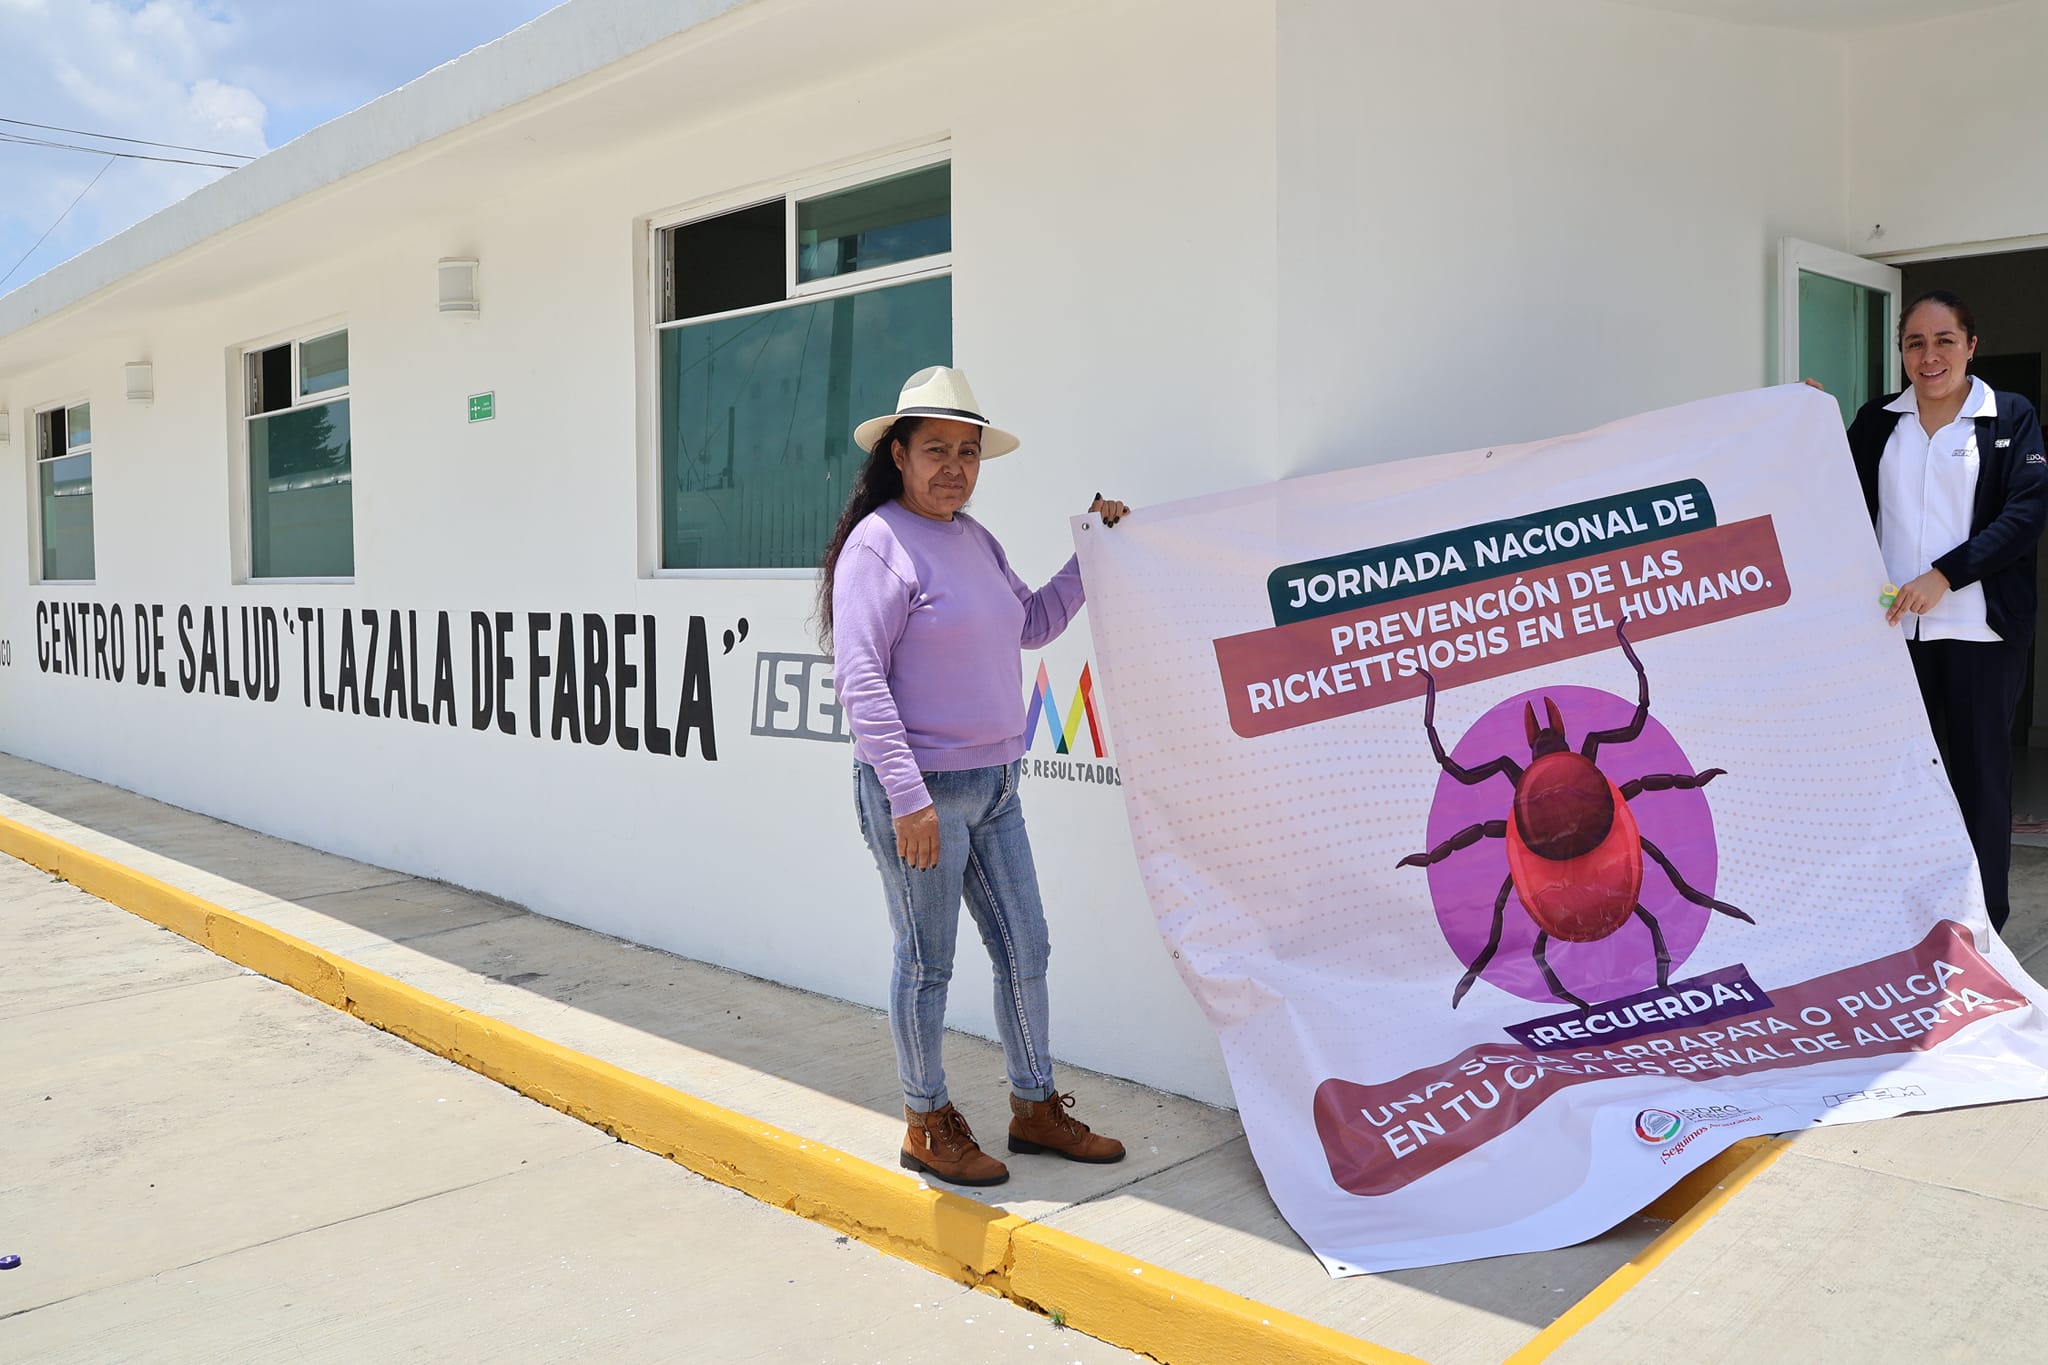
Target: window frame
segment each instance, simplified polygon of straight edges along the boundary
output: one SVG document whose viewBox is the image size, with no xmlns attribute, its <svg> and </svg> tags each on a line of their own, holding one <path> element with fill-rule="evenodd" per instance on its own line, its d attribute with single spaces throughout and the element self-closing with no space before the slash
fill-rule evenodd
<svg viewBox="0 0 2048 1365">
<path fill-rule="evenodd" d="M 1889 340 L 1884 363 L 1885 384 L 1894 390 L 1903 387 L 1903 368 L 1898 343 L 1900 313 L 1904 305 L 1902 272 L 1893 261 L 1859 257 L 1795 237 L 1779 238 L 1775 303 L 1777 314 L 1777 383 L 1795 383 L 1801 381 L 1799 279 L 1804 272 L 1852 284 L 1885 298 L 1884 336 Z"/>
<path fill-rule="evenodd" d="M 950 154 L 942 153 L 879 166 L 869 166 L 858 173 L 805 184 L 802 193 L 785 194 L 785 304 L 805 299 L 864 291 L 861 287 L 911 280 L 951 271 L 953 252 L 949 251 L 806 282 L 798 282 L 798 210 L 801 203 L 950 162 Z"/>
<path fill-rule="evenodd" d="M 300 348 L 306 343 L 353 331 L 346 317 L 335 315 L 306 326 L 285 330 L 229 348 L 226 365 L 231 426 L 229 486 L 233 582 L 237 585 L 346 585 L 356 583 L 356 576 L 256 576 L 253 572 L 253 510 L 249 471 L 251 422 L 262 418 L 351 399 L 353 390 L 354 352 L 350 353 L 350 383 L 309 397 L 301 395 Z M 257 354 L 290 345 L 290 404 L 261 413 L 250 411 L 253 396 L 249 363 Z M 351 454 L 351 512 L 353 517 L 354 462 Z"/>
<path fill-rule="evenodd" d="M 48 413 L 92 405 L 91 391 L 75 391 L 67 396 L 32 406 L 29 410 L 29 431 L 30 457 L 26 462 L 28 505 L 30 532 L 28 538 L 30 584 L 92 585 L 97 583 L 97 516 L 93 526 L 94 576 L 87 578 L 48 577 L 43 573 L 44 553 L 44 532 L 41 499 L 41 465 L 76 454 L 94 455 L 97 442 L 96 435 L 81 452 L 68 449 L 68 421 L 66 453 L 47 459 L 41 453 L 44 420 Z M 93 498 L 97 509 L 97 488 Z"/>
<path fill-rule="evenodd" d="M 639 409 L 641 461 L 640 572 L 642 578 L 681 580 L 817 580 L 816 567 L 663 567 L 660 333 L 684 327 L 759 314 L 954 274 L 952 251 L 797 284 L 797 206 L 801 202 L 955 160 L 949 138 L 827 169 L 720 193 L 643 219 L 636 241 L 645 287 L 637 292 L 642 400 Z M 666 321 L 661 318 L 671 290 L 664 272 L 672 266 L 662 235 L 667 231 L 777 200 L 784 202 L 784 297 L 780 300 Z"/>
</svg>

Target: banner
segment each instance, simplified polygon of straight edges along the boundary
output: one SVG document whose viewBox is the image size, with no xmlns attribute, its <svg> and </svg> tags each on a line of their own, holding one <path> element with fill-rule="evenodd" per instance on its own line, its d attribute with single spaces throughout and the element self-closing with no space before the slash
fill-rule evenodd
<svg viewBox="0 0 2048 1365">
<path fill-rule="evenodd" d="M 1163 937 L 1220 1039 L 1253 1151 L 1279 1209 L 1335 1276 L 1564 1246 L 1605 1231 L 1736 1140 L 1809 1126 L 2048 1094 L 2047 1001 L 1988 927 L 1973 857 L 1923 712 L 1904 646 L 1878 603 L 1884 575 L 1832 399 L 1794 386 L 1708 400 L 1549 442 L 1357 468 L 1135 512 L 1113 531 L 1076 521 L 1103 694 L 1119 738 L 1121 782 L 1142 874 Z"/>
</svg>

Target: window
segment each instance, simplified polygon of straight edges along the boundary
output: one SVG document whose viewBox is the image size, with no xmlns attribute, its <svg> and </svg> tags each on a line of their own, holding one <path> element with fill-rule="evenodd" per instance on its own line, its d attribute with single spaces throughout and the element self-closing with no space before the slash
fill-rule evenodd
<svg viewBox="0 0 2048 1365">
<path fill-rule="evenodd" d="M 349 358 L 346 330 L 244 353 L 251 578 L 345 578 L 353 576 L 352 463 L 348 398 Z"/>
<path fill-rule="evenodd" d="M 656 236 L 662 569 L 809 569 L 818 560 L 864 454 L 852 445 L 852 428 L 865 417 L 893 409 L 903 379 L 922 367 L 951 363 L 950 166 L 944 162 L 771 200 L 660 230 Z"/>
<path fill-rule="evenodd" d="M 42 579 L 47 580 L 93 580 L 95 574 L 90 403 L 53 408 L 36 413 L 36 444 Z"/>
<path fill-rule="evenodd" d="M 800 202 L 796 211 L 799 283 L 849 274 L 950 252 L 950 165 L 941 164 Z"/>
</svg>

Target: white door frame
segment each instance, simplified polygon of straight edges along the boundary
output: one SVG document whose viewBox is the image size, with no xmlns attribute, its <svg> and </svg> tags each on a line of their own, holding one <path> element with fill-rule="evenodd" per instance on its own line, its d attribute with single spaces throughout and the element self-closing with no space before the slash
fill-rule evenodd
<svg viewBox="0 0 2048 1365">
<path fill-rule="evenodd" d="M 1885 336 L 1896 337 L 1902 303 L 1902 271 L 1895 266 L 1842 252 L 1800 239 L 1785 236 L 1778 243 L 1778 318 L 1777 381 L 1794 384 L 1804 377 L 1799 372 L 1799 278 L 1801 271 L 1839 279 L 1883 293 L 1886 298 Z M 1901 361 L 1896 347 L 1888 347 L 1885 369 L 1888 388 L 1901 388 Z"/>
</svg>

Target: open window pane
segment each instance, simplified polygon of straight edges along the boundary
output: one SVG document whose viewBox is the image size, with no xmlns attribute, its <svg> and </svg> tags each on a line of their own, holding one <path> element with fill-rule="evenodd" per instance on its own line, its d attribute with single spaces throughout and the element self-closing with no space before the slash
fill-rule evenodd
<svg viewBox="0 0 2048 1365">
<path fill-rule="evenodd" d="M 893 410 L 903 379 L 922 367 L 951 361 L 951 280 L 943 277 L 741 317 L 666 330 L 661 333 L 661 465 L 664 568 L 814 567 L 864 456 L 851 442 L 852 427 L 866 417 Z"/>
<path fill-rule="evenodd" d="M 348 400 L 344 400 L 253 418 L 249 424 L 250 523 L 253 578 L 353 576 L 352 474 Z"/>
<path fill-rule="evenodd" d="M 344 331 L 300 343 L 300 396 L 308 396 L 346 387 L 349 382 L 348 334 Z"/>
<path fill-rule="evenodd" d="M 1781 384 L 1811 377 L 1824 383 L 1847 417 L 1854 414 L 1862 402 L 1899 385 L 1898 353 L 1892 339 L 1897 322 L 1903 276 L 1898 268 L 1789 236 L 1778 241 L 1776 298 L 1777 342 L 1773 364 Z"/>
<path fill-rule="evenodd" d="M 64 453 L 66 446 L 64 413 L 62 409 L 53 409 L 36 414 L 37 437 L 35 451 L 36 458 L 40 460 L 52 459 Z"/>
<path fill-rule="evenodd" d="M 663 235 L 670 291 L 664 322 L 778 302 L 786 296 L 786 201 L 778 200 L 668 229 Z"/>
<path fill-rule="evenodd" d="M 248 387 L 248 410 L 250 414 L 283 410 L 291 407 L 294 400 L 291 381 L 291 346 L 287 344 L 245 356 Z"/>
<path fill-rule="evenodd" d="M 797 207 L 798 257 L 797 277 L 800 283 L 950 252 L 950 164 L 940 164 L 799 203 Z"/>
<path fill-rule="evenodd" d="M 91 438 L 90 403 L 73 406 L 65 410 L 63 416 L 65 427 L 65 449 L 73 451 L 90 446 Z"/>
<path fill-rule="evenodd" d="M 90 580 L 95 577 L 91 454 L 87 453 L 39 462 L 38 467 L 42 537 L 42 577 L 47 580 Z"/>
</svg>

